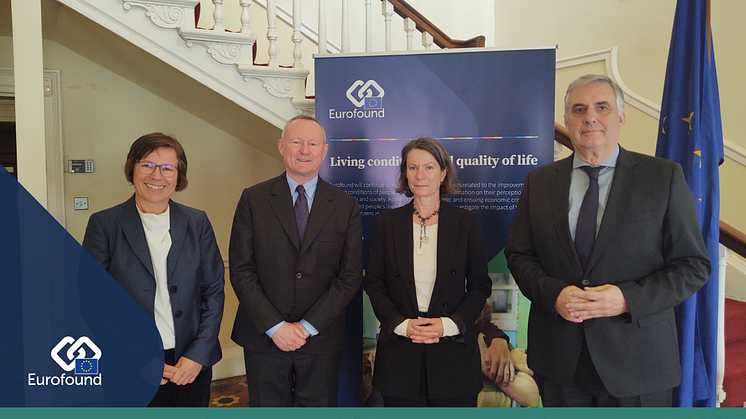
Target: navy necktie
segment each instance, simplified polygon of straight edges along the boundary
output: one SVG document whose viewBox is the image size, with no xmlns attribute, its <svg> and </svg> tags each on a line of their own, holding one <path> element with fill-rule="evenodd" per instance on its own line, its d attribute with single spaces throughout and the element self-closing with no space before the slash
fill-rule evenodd
<svg viewBox="0 0 746 419">
<path fill-rule="evenodd" d="M 301 185 L 297 185 L 296 190 L 298 193 L 294 207 L 296 222 L 298 230 L 300 240 L 300 244 L 302 245 L 309 218 L 309 213 L 308 202 L 305 193 L 305 188 Z"/>
<path fill-rule="evenodd" d="M 581 168 L 588 174 L 589 180 L 589 185 L 581 205 L 576 227 L 575 238 L 575 247 L 581 266 L 585 272 L 587 264 L 596 236 L 596 230 L 599 202 L 599 186 L 598 182 L 599 172 L 604 166 L 593 167 L 591 166 L 582 166 Z"/>
</svg>

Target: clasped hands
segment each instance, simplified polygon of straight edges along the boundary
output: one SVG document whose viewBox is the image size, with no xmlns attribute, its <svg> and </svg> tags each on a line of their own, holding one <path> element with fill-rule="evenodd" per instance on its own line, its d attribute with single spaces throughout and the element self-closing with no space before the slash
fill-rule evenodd
<svg viewBox="0 0 746 419">
<path fill-rule="evenodd" d="M 303 346 L 311 335 L 305 328 L 302 323 L 298 322 L 291 323 L 285 322 L 276 330 L 271 339 L 280 350 L 288 352 L 297 350 Z"/>
<path fill-rule="evenodd" d="M 184 385 L 192 383 L 197 376 L 201 371 L 202 365 L 194 361 L 182 356 L 174 366 L 166 364 L 164 364 L 164 371 L 160 385 L 164 385 L 170 381 L 177 385 Z"/>
<path fill-rule="evenodd" d="M 555 304 L 555 310 L 565 319 L 571 322 L 577 323 L 581 323 L 586 320 L 596 318 L 616 316 L 629 311 L 626 301 L 622 292 L 616 285 L 606 284 L 595 287 L 585 287 L 584 290 L 572 285 L 564 288 L 559 295 Z"/>
<path fill-rule="evenodd" d="M 444 329 L 442 319 L 438 317 L 434 318 L 429 318 L 419 317 L 416 319 L 408 319 L 406 336 L 411 339 L 413 343 L 420 343 L 429 344 L 438 343 L 440 338 L 444 333 Z"/>
</svg>

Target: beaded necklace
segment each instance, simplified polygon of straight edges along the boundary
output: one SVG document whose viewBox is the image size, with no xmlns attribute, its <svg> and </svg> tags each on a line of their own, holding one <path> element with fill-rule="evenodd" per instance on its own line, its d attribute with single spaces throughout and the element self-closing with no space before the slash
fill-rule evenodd
<svg viewBox="0 0 746 419">
<path fill-rule="evenodd" d="M 417 216 L 420 221 L 421 225 L 421 229 L 419 239 L 419 245 L 418 254 L 423 254 L 424 252 L 422 248 L 423 243 L 425 244 L 429 243 L 430 239 L 427 235 L 426 228 L 426 222 L 430 219 L 439 214 L 440 208 L 431 213 L 427 218 L 423 218 L 417 209 L 415 205 L 413 205 L 414 214 Z"/>
</svg>

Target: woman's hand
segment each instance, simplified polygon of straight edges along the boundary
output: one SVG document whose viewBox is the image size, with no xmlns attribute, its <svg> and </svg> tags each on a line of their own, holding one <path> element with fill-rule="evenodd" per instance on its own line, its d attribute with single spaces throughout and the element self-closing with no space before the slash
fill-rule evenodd
<svg viewBox="0 0 746 419">
<path fill-rule="evenodd" d="M 489 347 L 485 351 L 481 353 L 482 371 L 491 381 L 498 385 L 507 386 L 510 382 L 514 380 L 515 374 L 515 368 L 507 341 L 501 338 L 493 338 Z"/>
<path fill-rule="evenodd" d="M 442 321 L 440 318 L 427 318 L 419 317 L 416 319 L 409 319 L 407 327 L 407 336 L 415 343 L 433 344 L 439 342 L 439 338 L 443 336 L 444 331 Z"/>
<path fill-rule="evenodd" d="M 183 356 L 177 361 L 175 368 L 178 369 L 171 380 L 174 384 L 181 385 L 191 384 L 201 371 L 202 365 Z"/>
<path fill-rule="evenodd" d="M 164 364 L 164 369 L 161 382 L 160 385 L 165 385 L 168 381 L 172 379 L 177 370 L 175 366 Z"/>
</svg>

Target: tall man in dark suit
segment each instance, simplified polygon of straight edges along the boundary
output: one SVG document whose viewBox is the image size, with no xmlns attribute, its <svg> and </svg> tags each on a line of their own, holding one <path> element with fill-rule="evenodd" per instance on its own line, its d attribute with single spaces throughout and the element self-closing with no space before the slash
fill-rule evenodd
<svg viewBox="0 0 746 419">
<path fill-rule="evenodd" d="M 623 92 L 606 76 L 586 75 L 570 83 L 565 98 L 565 120 L 575 151 L 571 157 L 533 170 L 527 175 L 506 246 L 508 265 L 522 292 L 532 301 L 529 321 L 528 364 L 535 372 L 545 406 L 671 406 L 672 388 L 681 383 L 674 307 L 696 292 L 708 278 L 711 268 L 703 242 L 691 194 L 678 164 L 625 150 L 618 145 L 619 132 L 625 121 Z"/>
<path fill-rule="evenodd" d="M 343 345 L 345 308 L 360 287 L 362 280 L 362 221 L 357 201 L 346 193 L 318 178 L 319 169 L 328 149 L 323 128 L 315 118 L 301 115 L 293 118 L 285 125 L 278 147 L 287 171 L 277 177 L 244 190 L 235 213 L 230 242 L 230 280 L 240 302 L 231 338 L 244 348 L 250 406 L 335 406 L 337 402 L 338 380 Z"/>
</svg>

